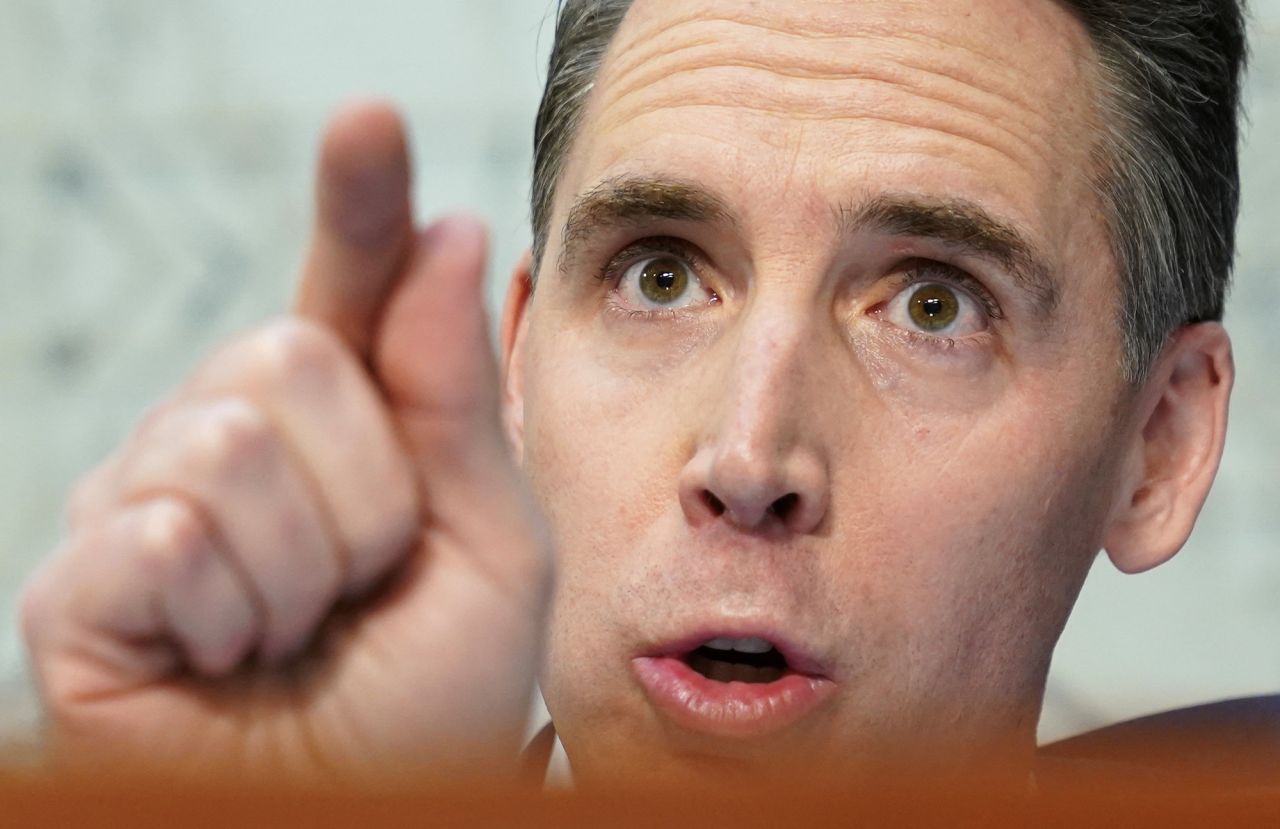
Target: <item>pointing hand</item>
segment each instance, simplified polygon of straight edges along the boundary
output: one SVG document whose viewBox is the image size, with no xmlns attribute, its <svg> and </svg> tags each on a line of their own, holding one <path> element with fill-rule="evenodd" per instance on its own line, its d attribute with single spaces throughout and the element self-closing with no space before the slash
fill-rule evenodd
<svg viewBox="0 0 1280 829">
<path fill-rule="evenodd" d="M 24 630 L 50 724 L 51 747 L 56 762 L 83 770 L 138 770 L 180 775 L 281 775 L 291 780 L 392 781 L 420 773 L 470 773 L 513 769 L 531 697 L 551 579 L 551 557 L 542 521 L 506 447 L 500 427 L 498 381 L 481 298 L 486 244 L 484 228 L 468 218 L 449 218 L 419 233 L 412 223 L 409 162 L 400 120 L 384 106 L 367 104 L 342 112 L 328 131 L 319 167 L 315 229 L 292 314 L 227 342 L 148 415 L 111 458 L 87 475 L 72 494 L 65 542 L 31 581 L 24 596 Z"/>
</svg>

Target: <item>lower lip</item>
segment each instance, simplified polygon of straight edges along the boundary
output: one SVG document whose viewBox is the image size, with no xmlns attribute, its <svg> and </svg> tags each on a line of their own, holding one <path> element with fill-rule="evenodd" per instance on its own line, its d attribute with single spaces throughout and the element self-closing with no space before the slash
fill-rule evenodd
<svg viewBox="0 0 1280 829">
<path fill-rule="evenodd" d="M 677 724 L 690 730 L 718 737 L 747 738 L 766 736 L 787 728 L 811 713 L 834 693 L 835 685 L 831 680 L 791 673 L 774 682 L 765 684 L 713 681 L 696 672 L 680 659 L 673 657 L 640 657 L 632 661 L 634 672 L 655 706 Z"/>
</svg>

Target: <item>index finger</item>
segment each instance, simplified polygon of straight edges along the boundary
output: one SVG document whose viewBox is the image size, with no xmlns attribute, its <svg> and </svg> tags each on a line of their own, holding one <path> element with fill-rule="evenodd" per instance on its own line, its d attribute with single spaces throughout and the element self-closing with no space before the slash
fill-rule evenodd
<svg viewBox="0 0 1280 829">
<path fill-rule="evenodd" d="M 379 314 L 414 243 L 411 197 L 411 170 L 403 121 L 388 103 L 359 102 L 347 106 L 333 118 L 324 139 L 317 170 L 313 235 L 297 289 L 294 311 L 332 329 L 362 357 L 368 357 Z"/>
</svg>

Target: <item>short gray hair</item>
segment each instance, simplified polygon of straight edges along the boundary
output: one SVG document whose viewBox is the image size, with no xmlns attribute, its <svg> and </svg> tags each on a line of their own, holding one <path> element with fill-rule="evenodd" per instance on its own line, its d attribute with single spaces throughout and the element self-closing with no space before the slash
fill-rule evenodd
<svg viewBox="0 0 1280 829">
<path fill-rule="evenodd" d="M 1096 150 L 1094 183 L 1106 210 L 1112 250 L 1120 275 L 1123 374 L 1133 383 L 1142 382 L 1172 333 L 1188 323 L 1221 320 L 1234 262 L 1236 220 L 1239 207 L 1238 132 L 1241 81 L 1246 61 L 1244 0 L 1068 0 L 1091 36 L 1102 66 L 1102 138 Z M 532 215 L 535 269 L 546 251 L 555 190 L 604 57 L 633 0 L 561 0 L 546 85 L 535 127 Z"/>
</svg>

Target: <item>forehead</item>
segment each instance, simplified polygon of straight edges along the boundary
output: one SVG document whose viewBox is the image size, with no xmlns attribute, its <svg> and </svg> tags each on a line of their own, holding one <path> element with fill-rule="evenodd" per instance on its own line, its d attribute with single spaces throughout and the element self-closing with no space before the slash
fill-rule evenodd
<svg viewBox="0 0 1280 829">
<path fill-rule="evenodd" d="M 875 196 L 878 189 L 966 198 L 1023 227 L 1049 250 L 1056 246 L 1050 230 L 1064 226 L 1083 195 L 1090 163 L 1095 59 L 1087 33 L 1071 13 L 1053 0 L 934 0 L 927 2 L 820 0 L 760 3 L 749 0 L 636 0 L 617 35 L 595 85 L 582 130 L 559 192 L 558 206 L 602 180 L 627 172 L 694 177 L 739 206 L 777 220 L 781 203 L 798 222 L 831 215 L 832 206 Z"/>
</svg>

